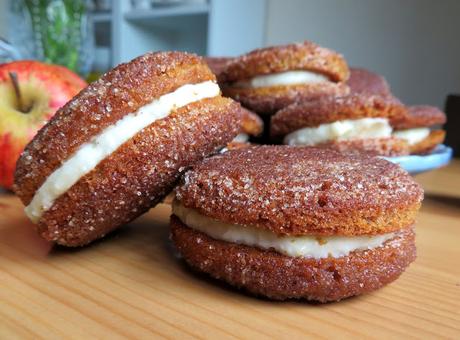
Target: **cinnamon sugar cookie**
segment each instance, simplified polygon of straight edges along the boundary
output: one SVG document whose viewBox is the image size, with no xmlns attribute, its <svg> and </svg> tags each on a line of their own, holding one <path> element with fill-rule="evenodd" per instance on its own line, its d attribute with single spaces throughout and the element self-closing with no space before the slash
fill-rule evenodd
<svg viewBox="0 0 460 340">
<path fill-rule="evenodd" d="M 56 113 L 49 123 L 42 128 L 25 150 L 18 161 L 15 177 L 15 191 L 26 206 L 25 212 L 37 226 L 38 231 L 45 239 L 69 246 L 80 246 L 99 238 L 124 223 L 128 222 L 146 211 L 171 190 L 182 171 L 208 155 L 223 147 L 237 135 L 240 125 L 240 105 L 229 99 L 221 97 L 215 77 L 201 58 L 194 55 L 178 52 L 150 53 L 118 66 L 90 85 Z"/>
<path fill-rule="evenodd" d="M 219 82 L 223 84 L 223 90 L 224 94 L 233 98 L 252 110 L 260 114 L 271 114 L 301 98 L 313 98 L 325 95 L 342 95 L 347 94 L 349 90 L 345 82 L 348 78 L 349 72 L 345 59 L 335 52 L 307 41 L 302 43 L 258 49 L 247 54 L 233 59 L 219 75 Z"/>
<path fill-rule="evenodd" d="M 227 66 L 234 58 L 230 57 L 204 57 L 204 59 L 207 64 L 213 73 L 218 77 L 219 77 L 221 73 L 225 70 Z"/>
<path fill-rule="evenodd" d="M 377 155 L 388 156 L 405 155 L 409 153 L 409 147 L 407 142 L 392 135 L 390 121 L 405 116 L 407 111 L 406 107 L 395 98 L 363 93 L 355 93 L 342 97 L 327 96 L 313 100 L 297 102 L 277 112 L 271 119 L 271 135 L 274 140 L 282 140 L 284 144 L 331 147 L 342 150 L 359 150 L 373 153 Z"/>
<path fill-rule="evenodd" d="M 350 76 L 347 82 L 351 93 L 361 93 L 373 95 L 377 95 L 385 97 L 388 96 L 392 96 L 391 92 L 390 87 L 384 77 L 364 68 L 350 68 Z"/>
<path fill-rule="evenodd" d="M 241 129 L 239 134 L 235 138 L 232 142 L 241 143 L 245 143 L 249 141 L 250 136 L 257 137 L 263 132 L 264 126 L 262 119 L 254 113 L 242 107 L 241 110 Z"/>
<path fill-rule="evenodd" d="M 252 293 L 274 299 L 303 298 L 324 302 L 337 300 L 375 290 L 396 279 L 415 258 L 415 250 L 413 224 L 423 196 L 421 187 L 400 167 L 382 159 L 354 153 L 348 154 L 326 149 L 280 146 L 261 146 L 235 150 L 206 159 L 186 173 L 177 189 L 171 220 L 172 240 L 186 261 L 194 268 Z"/>
<path fill-rule="evenodd" d="M 445 113 L 435 107 L 429 106 L 409 106 L 407 114 L 391 122 L 392 125 L 395 130 L 394 135 L 405 140 L 409 143 L 410 153 L 413 154 L 426 154 L 433 150 L 437 145 L 442 144 L 445 138 L 445 131 L 437 126 L 443 125 L 446 121 L 446 117 Z"/>
<path fill-rule="evenodd" d="M 438 125 L 443 125 L 446 121 L 446 117 L 445 113 L 435 107 L 422 105 L 416 106 L 409 106 L 404 115 L 399 115 L 390 120 L 390 124 L 394 130 L 393 136 L 400 140 L 402 139 L 406 143 L 411 154 L 425 154 L 430 152 L 438 145 L 444 142 L 445 135 L 445 131 L 441 129 L 431 129 L 431 127 Z M 366 94 L 394 98 L 389 86 L 385 79 L 381 76 L 365 69 L 350 68 L 350 77 L 347 82 L 351 92 L 354 93 Z"/>
</svg>

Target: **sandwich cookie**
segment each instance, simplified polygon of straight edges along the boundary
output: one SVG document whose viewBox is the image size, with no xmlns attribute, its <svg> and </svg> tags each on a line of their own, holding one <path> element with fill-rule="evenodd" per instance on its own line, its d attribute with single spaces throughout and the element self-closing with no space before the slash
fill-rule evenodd
<svg viewBox="0 0 460 340">
<path fill-rule="evenodd" d="M 208 66 L 211 70 L 216 76 L 218 78 L 223 71 L 224 71 L 227 66 L 234 58 L 230 57 L 204 57 L 204 59 Z"/>
<path fill-rule="evenodd" d="M 399 138 L 405 139 L 409 143 L 410 153 L 413 154 L 426 154 L 433 150 L 435 147 L 443 142 L 445 138 L 445 131 L 440 128 L 434 127 L 445 124 L 446 120 L 446 116 L 444 112 L 435 107 L 429 106 L 409 106 L 407 114 L 392 122 L 393 129 L 395 130 L 393 135 Z"/>
<path fill-rule="evenodd" d="M 432 126 L 441 125 L 446 122 L 446 115 L 436 107 L 428 106 L 409 106 L 405 115 L 399 116 L 396 120 L 390 121 L 394 131 L 393 136 L 406 140 L 409 145 L 409 152 L 412 154 L 423 154 L 428 153 L 444 141 L 445 135 L 445 131 L 441 129 L 433 129 Z M 350 77 L 347 82 L 350 89 L 351 93 L 356 93 L 374 95 L 379 95 L 383 97 L 393 97 L 389 85 L 383 77 L 366 69 L 350 68 Z"/>
<path fill-rule="evenodd" d="M 207 159 L 183 175 L 182 184 L 177 188 L 171 221 L 172 240 L 184 259 L 194 268 L 252 293 L 274 299 L 302 298 L 324 302 L 337 300 L 375 290 L 395 280 L 416 257 L 413 223 L 423 197 L 422 188 L 400 167 L 382 159 L 354 153 L 348 154 L 326 149 L 279 146 L 260 146 L 235 150 Z"/>
<path fill-rule="evenodd" d="M 372 95 L 378 95 L 383 97 L 392 96 L 390 88 L 385 78 L 373 72 L 366 69 L 360 68 L 350 68 L 350 76 L 346 83 L 349 87 L 351 93 L 365 94 Z"/>
<path fill-rule="evenodd" d="M 260 117 L 254 113 L 242 107 L 242 121 L 240 133 L 229 143 L 227 144 L 226 148 L 222 149 L 221 152 L 225 152 L 229 150 L 236 149 L 245 148 L 251 146 L 253 142 L 257 143 L 259 139 L 258 137 L 262 134 L 264 125 Z"/>
<path fill-rule="evenodd" d="M 324 97 L 308 101 L 297 102 L 277 112 L 271 119 L 271 135 L 274 140 L 282 140 L 283 144 L 294 145 L 326 147 L 343 151 L 350 150 L 365 151 L 377 155 L 388 156 L 405 155 L 409 153 L 409 147 L 407 141 L 392 135 L 393 130 L 389 121 L 402 118 L 407 112 L 406 107 L 393 97 L 385 97 L 374 95 L 354 93 L 343 97 Z"/>
<path fill-rule="evenodd" d="M 206 156 L 222 148 L 237 135 L 240 128 L 240 104 L 221 96 L 215 77 L 201 58 L 195 55 L 178 52 L 150 53 L 118 66 L 87 87 L 62 108 L 38 133 L 25 150 L 18 161 L 15 177 L 15 191 L 25 205 L 25 213 L 37 226 L 39 234 L 46 239 L 67 246 L 81 246 L 101 237 L 122 224 L 130 221 L 143 213 L 162 199 L 173 187 L 181 172 Z"/>
<path fill-rule="evenodd" d="M 249 110 L 245 109 L 246 108 L 241 107 L 241 126 L 240 133 L 236 136 L 232 142 L 237 143 L 247 143 L 251 137 L 256 137 L 260 135 L 263 131 L 264 125 L 262 119 L 257 115 Z"/>
<path fill-rule="evenodd" d="M 346 95 L 349 90 L 345 82 L 348 78 L 349 72 L 345 59 L 334 51 L 324 48 L 310 42 L 305 42 L 296 44 L 259 49 L 242 56 L 233 59 L 218 76 L 224 94 L 240 102 L 246 107 L 260 114 L 271 114 L 302 98 L 313 98 L 324 95 Z"/>
</svg>

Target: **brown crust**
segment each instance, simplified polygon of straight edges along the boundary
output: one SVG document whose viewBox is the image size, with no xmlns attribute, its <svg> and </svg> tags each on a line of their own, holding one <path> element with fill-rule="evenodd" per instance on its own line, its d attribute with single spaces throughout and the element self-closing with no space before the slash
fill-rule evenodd
<svg viewBox="0 0 460 340">
<path fill-rule="evenodd" d="M 370 95 L 379 95 L 384 97 L 388 96 L 392 96 L 390 88 L 387 82 L 384 77 L 364 68 L 350 68 L 350 76 L 348 80 L 347 79 L 347 84 L 350 88 L 351 93 L 362 93 Z"/>
<path fill-rule="evenodd" d="M 430 133 L 425 139 L 414 145 L 410 146 L 410 153 L 413 154 L 425 154 L 429 153 L 438 145 L 443 143 L 445 138 L 446 134 L 444 130 L 434 130 L 430 132 Z"/>
<path fill-rule="evenodd" d="M 335 301 L 373 291 L 397 279 L 400 275 L 416 257 L 415 236 L 412 228 L 399 232 L 395 238 L 388 241 L 381 247 L 370 250 L 353 252 L 347 256 L 339 258 L 327 258 L 319 260 L 300 257 L 296 258 L 283 255 L 276 252 L 217 240 L 211 238 L 204 234 L 189 228 L 182 223 L 173 215 L 171 219 L 171 233 L 173 242 L 188 264 L 197 270 L 209 274 L 213 277 L 225 281 L 231 285 L 242 288 L 253 294 L 279 300 L 303 298 L 322 302 Z"/>
<path fill-rule="evenodd" d="M 142 214 L 158 202 L 172 189 L 180 175 L 185 169 L 226 145 L 238 132 L 240 124 L 240 106 L 231 100 L 223 97 L 216 97 L 199 101 L 180 108 L 164 119 L 155 122 L 137 134 L 103 161 L 91 172 L 82 178 L 64 194 L 57 199 L 51 209 L 45 212 L 38 224 L 38 232 L 46 239 L 67 246 L 79 246 L 84 245 Z"/>
<path fill-rule="evenodd" d="M 377 156 L 399 156 L 408 155 L 410 152 L 410 145 L 403 139 L 392 137 L 386 138 L 374 138 L 358 139 L 328 142 L 315 145 L 315 147 L 324 147 L 329 148 L 343 152 L 365 152 Z"/>
<path fill-rule="evenodd" d="M 206 159 L 184 174 L 181 185 L 176 188 L 177 199 L 186 207 L 195 209 L 203 215 L 226 222 L 253 226 L 280 234 L 291 235 L 313 234 L 318 235 L 351 235 L 384 233 L 408 227 L 414 223 L 415 216 L 423 198 L 423 190 L 407 173 L 397 165 L 376 157 L 355 153 L 343 153 L 328 149 L 284 146 L 254 146 L 243 149 L 234 150 Z"/>
<path fill-rule="evenodd" d="M 234 58 L 232 57 L 204 57 L 204 59 L 207 64 L 211 70 L 216 76 L 217 78 L 224 71 L 227 66 Z"/>
<path fill-rule="evenodd" d="M 256 88 L 240 88 L 224 86 L 222 88 L 224 95 L 228 96 L 240 102 L 245 106 L 260 114 L 272 114 L 299 100 L 310 100 L 325 96 L 343 96 L 349 94 L 349 87 L 344 83 L 323 82 L 321 83 L 316 83 L 297 85 L 279 86 Z"/>
<path fill-rule="evenodd" d="M 26 205 L 31 201 L 34 193 L 51 173 L 71 154 L 82 144 L 127 114 L 135 111 L 140 107 L 160 96 L 173 91 L 184 84 L 201 82 L 216 79 L 201 58 L 195 55 L 178 52 L 161 52 L 159 53 L 148 53 L 129 62 L 116 67 L 83 90 L 55 114 L 51 120 L 43 127 L 28 145 L 18 161 L 15 176 L 15 185 L 14 189 L 17 194 Z"/>
<path fill-rule="evenodd" d="M 343 56 L 329 49 L 321 47 L 309 41 L 301 43 L 270 47 L 258 49 L 236 58 L 231 62 L 219 76 L 219 81 L 224 82 L 232 82 L 246 80 L 258 75 L 268 74 L 293 70 L 306 70 L 320 73 L 329 77 L 331 81 L 336 82 L 346 81 L 349 76 L 349 70 L 346 62 Z"/>
<path fill-rule="evenodd" d="M 414 128 L 421 127 L 427 127 L 435 125 L 441 125 L 446 123 L 446 117 L 445 113 L 440 110 L 436 107 L 430 106 L 410 106 L 406 115 L 402 116 L 397 119 L 392 120 L 391 124 L 395 130 L 401 130 Z"/>
<path fill-rule="evenodd" d="M 278 137 L 283 136 L 299 129 L 307 127 L 315 127 L 327 123 L 349 119 L 356 119 L 378 117 L 394 119 L 404 116 L 407 112 L 406 107 L 397 100 L 393 98 L 364 94 L 352 94 L 342 97 L 328 96 L 309 101 L 301 101 L 290 105 L 279 111 L 272 117 L 270 126 L 272 137 Z"/>
<path fill-rule="evenodd" d="M 256 136 L 260 135 L 263 131 L 264 125 L 262 119 L 256 114 L 245 108 L 241 107 L 242 113 L 241 128 L 241 132 L 252 136 Z"/>
</svg>

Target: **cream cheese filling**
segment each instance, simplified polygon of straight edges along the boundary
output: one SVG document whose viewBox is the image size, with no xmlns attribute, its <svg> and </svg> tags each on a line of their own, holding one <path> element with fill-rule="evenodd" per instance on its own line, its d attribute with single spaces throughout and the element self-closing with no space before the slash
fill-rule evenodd
<svg viewBox="0 0 460 340">
<path fill-rule="evenodd" d="M 40 219 L 43 213 L 51 207 L 56 199 L 64 193 L 82 177 L 94 169 L 100 162 L 111 154 L 119 147 L 139 132 L 157 120 L 165 118 L 174 110 L 178 108 L 205 98 L 211 98 L 220 95 L 219 85 L 211 81 L 207 81 L 197 84 L 186 84 L 172 92 L 155 99 L 150 103 L 140 108 L 135 112 L 126 115 L 115 123 L 105 129 L 89 141 L 83 144 L 49 176 L 36 192 L 31 202 L 25 209 L 26 215 L 35 223 Z"/>
<path fill-rule="evenodd" d="M 319 259 L 323 258 L 332 257 L 336 258 L 346 256 L 354 251 L 372 249 L 382 246 L 386 241 L 395 237 L 395 233 L 389 233 L 372 236 L 331 236 L 327 237 L 303 236 L 281 236 L 271 232 L 254 227 L 222 222 L 200 214 L 197 210 L 184 207 L 180 202 L 174 201 L 172 211 L 184 224 L 193 229 L 201 232 L 215 239 L 249 246 L 253 246 L 264 249 L 272 249 L 282 254 L 292 257 L 302 257 Z"/>
<path fill-rule="evenodd" d="M 390 137 L 392 133 L 392 128 L 386 118 L 361 118 L 363 119 L 337 121 L 332 123 L 322 124 L 316 127 L 308 127 L 297 130 L 285 136 L 284 140 L 284 144 L 293 145 L 314 145 L 326 142 L 354 139 L 375 138 L 379 138 Z"/>
<path fill-rule="evenodd" d="M 420 142 L 429 136 L 430 132 L 430 128 L 417 128 L 402 130 L 400 130 L 393 132 L 393 136 L 403 139 L 407 141 L 409 145 L 414 145 Z"/>
<path fill-rule="evenodd" d="M 248 142 L 249 138 L 249 135 L 246 133 L 239 133 L 232 141 L 232 142 L 239 143 L 243 143 Z"/>
<path fill-rule="evenodd" d="M 302 70 L 297 70 L 293 71 L 288 71 L 277 73 L 256 76 L 246 81 L 235 82 L 231 87 L 252 88 L 256 88 L 276 86 L 291 85 L 296 85 L 308 83 L 312 83 L 325 82 L 330 81 L 328 77 L 322 74 L 314 72 Z"/>
</svg>

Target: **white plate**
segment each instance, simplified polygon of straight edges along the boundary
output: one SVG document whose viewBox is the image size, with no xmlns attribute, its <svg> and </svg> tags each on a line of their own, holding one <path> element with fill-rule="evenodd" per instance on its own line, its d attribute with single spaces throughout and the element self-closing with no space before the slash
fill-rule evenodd
<svg viewBox="0 0 460 340">
<path fill-rule="evenodd" d="M 450 162 L 453 153 L 452 148 L 442 144 L 437 146 L 430 154 L 424 155 L 414 155 L 394 157 L 383 157 L 386 159 L 394 163 L 398 164 L 407 171 L 412 174 L 430 171 L 441 167 L 446 165 Z"/>
</svg>

